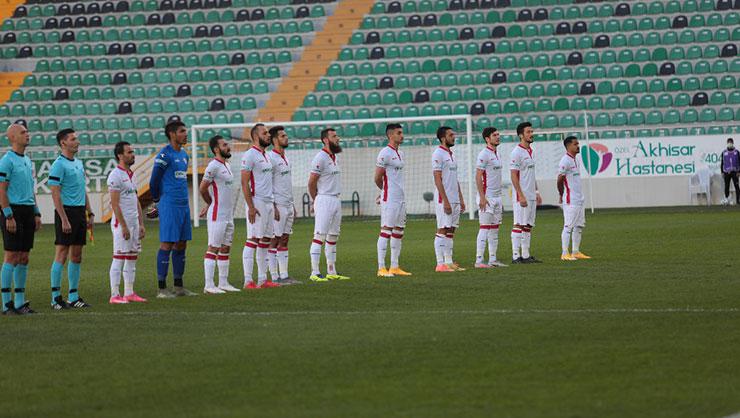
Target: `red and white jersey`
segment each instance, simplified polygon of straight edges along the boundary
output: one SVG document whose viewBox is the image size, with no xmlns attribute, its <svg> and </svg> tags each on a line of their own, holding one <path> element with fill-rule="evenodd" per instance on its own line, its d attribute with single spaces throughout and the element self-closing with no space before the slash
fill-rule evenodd
<svg viewBox="0 0 740 418">
<path fill-rule="evenodd" d="M 563 200 L 563 203 L 573 205 L 583 205 L 585 200 L 582 189 L 580 170 L 580 166 L 576 158 L 566 153 L 561 159 L 559 166 L 559 173 L 565 176 Z"/>
<path fill-rule="evenodd" d="M 326 149 L 322 149 L 317 154 L 312 161 L 311 168 L 311 173 L 319 175 L 317 190 L 318 195 L 322 195 L 339 196 L 341 192 L 341 173 L 339 163 L 339 157 L 335 154 L 330 154 Z"/>
<path fill-rule="evenodd" d="M 451 150 L 439 146 L 434 151 L 432 155 L 432 171 L 441 171 L 443 187 L 450 204 L 460 204 L 459 191 L 459 187 L 457 175 L 457 163 Z M 442 202 L 441 198 L 435 186 L 435 197 L 438 202 Z"/>
<path fill-rule="evenodd" d="M 108 190 L 119 192 L 120 196 L 119 202 L 122 214 L 127 221 L 126 223 L 131 227 L 136 226 L 138 221 L 138 196 L 136 186 L 136 181 L 134 173 L 119 166 L 110 172 L 107 180 Z M 119 224 L 114 213 L 112 220 L 114 225 Z"/>
<path fill-rule="evenodd" d="M 502 163 L 496 151 L 488 145 L 479 154 L 477 159 L 476 168 L 482 170 L 483 178 L 483 183 L 486 197 L 500 197 L 502 194 Z"/>
<path fill-rule="evenodd" d="M 203 181 L 210 183 L 209 187 L 209 191 L 212 201 L 207 214 L 207 219 L 213 221 L 232 221 L 234 208 L 234 194 L 232 186 L 234 181 L 234 177 L 229 162 L 221 161 L 217 159 L 213 159 L 207 166 L 204 174 Z"/>
<path fill-rule="evenodd" d="M 243 154 L 241 162 L 241 171 L 251 171 L 250 183 L 249 187 L 253 197 L 264 201 L 273 202 L 272 165 L 266 152 L 255 146 L 253 146 Z"/>
<path fill-rule="evenodd" d="M 287 206 L 293 206 L 293 196 L 291 172 L 291 165 L 284 152 L 282 154 L 274 150 L 269 154 L 272 166 L 272 176 L 274 200 L 276 204 Z"/>
<path fill-rule="evenodd" d="M 536 200 L 535 161 L 533 157 L 533 151 L 531 147 L 526 149 L 519 144 L 513 150 L 511 154 L 511 162 L 510 166 L 511 170 L 519 170 L 519 175 L 520 187 L 527 200 Z"/>
<path fill-rule="evenodd" d="M 375 166 L 385 169 L 385 173 L 383 177 L 383 186 L 381 198 L 383 202 L 405 202 L 404 185 L 404 156 L 399 150 L 388 145 L 379 152 Z"/>
</svg>

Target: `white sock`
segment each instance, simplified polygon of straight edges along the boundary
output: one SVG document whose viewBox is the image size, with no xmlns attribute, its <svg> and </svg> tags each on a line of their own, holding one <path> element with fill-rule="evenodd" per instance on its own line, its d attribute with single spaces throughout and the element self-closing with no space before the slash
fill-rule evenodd
<svg viewBox="0 0 740 418">
<path fill-rule="evenodd" d="M 256 262 L 257 265 L 258 285 L 260 285 L 267 281 L 267 262 L 268 244 L 260 243 L 257 248 L 255 252 Z"/>
<path fill-rule="evenodd" d="M 219 282 L 219 286 L 225 286 L 229 284 L 228 280 L 229 276 L 229 267 L 230 265 L 229 254 L 218 254 L 216 265 L 217 263 Z"/>
<path fill-rule="evenodd" d="M 403 231 L 396 230 L 391 236 L 390 244 L 391 250 L 391 268 L 399 268 L 399 261 L 402 245 Z"/>
<path fill-rule="evenodd" d="M 381 232 L 378 238 L 377 244 L 377 248 L 378 268 L 381 269 L 385 269 L 386 267 L 385 261 L 390 235 L 386 232 Z"/>
<path fill-rule="evenodd" d="M 446 237 L 443 235 L 437 234 L 435 235 L 434 244 L 435 252 L 437 265 L 444 264 L 444 255 L 446 244 Z"/>
<path fill-rule="evenodd" d="M 205 288 L 210 288 L 214 287 L 214 276 L 216 267 L 216 263 L 217 255 L 211 252 L 206 252 L 204 259 L 205 284 Z"/>
<path fill-rule="evenodd" d="M 453 262 L 453 250 L 454 244 L 453 237 L 455 237 L 451 234 L 446 234 L 446 244 L 444 254 L 444 263 L 447 264 L 452 264 Z"/>
<path fill-rule="evenodd" d="M 268 264 L 271 280 L 275 280 L 279 278 L 278 266 L 277 261 L 277 248 L 270 248 L 268 251 Z"/>
<path fill-rule="evenodd" d="M 489 263 L 493 262 L 497 260 L 498 237 L 499 231 L 499 225 L 492 225 L 492 228 L 488 229 L 487 234 L 488 245 L 489 255 Z"/>
<path fill-rule="evenodd" d="M 110 278 L 111 297 L 120 295 L 119 290 L 120 284 L 123 265 L 125 260 L 122 258 L 115 258 L 118 257 L 123 257 L 121 256 L 113 256 L 109 274 Z"/>
<path fill-rule="evenodd" d="M 583 229 L 582 227 L 578 226 L 577 226 L 573 229 L 572 238 L 572 249 L 573 253 L 576 253 L 580 252 L 580 245 L 582 237 Z"/>
<path fill-rule="evenodd" d="M 315 239 L 312 242 L 310 249 L 311 266 L 312 270 L 312 275 L 316 275 L 320 274 L 319 264 L 321 256 L 321 251 L 323 242 Z"/>
<path fill-rule="evenodd" d="M 244 283 L 246 285 L 253 280 L 252 276 L 254 263 L 254 256 L 257 245 L 254 242 L 248 241 L 245 245 L 242 256 L 243 265 Z"/>
<path fill-rule="evenodd" d="M 289 253 L 287 247 L 278 247 L 277 252 L 277 259 L 279 271 L 279 276 L 281 279 L 285 279 L 289 277 L 288 268 Z"/>
<path fill-rule="evenodd" d="M 531 256 L 530 252 L 531 234 L 531 230 L 523 230 L 521 236 L 521 246 L 522 258 L 528 258 Z"/>
<path fill-rule="evenodd" d="M 134 293 L 134 283 L 135 279 L 136 269 L 137 256 L 133 255 L 128 257 L 124 263 L 123 269 L 124 289 L 124 296 L 129 296 Z"/>
<path fill-rule="evenodd" d="M 489 225 L 480 225 L 476 241 L 476 258 L 475 263 L 479 264 L 483 263 L 487 241 L 487 237 L 489 229 L 488 230 Z"/>
<path fill-rule="evenodd" d="M 567 226 L 563 228 L 561 235 L 561 242 L 562 254 L 568 254 L 568 251 L 570 242 L 570 238 L 571 232 Z"/>
<path fill-rule="evenodd" d="M 511 233 L 512 249 L 512 258 L 515 260 L 520 258 L 521 239 L 522 233 L 521 229 L 513 228 Z"/>
<path fill-rule="evenodd" d="M 331 275 L 333 274 L 337 274 L 336 268 L 335 263 L 336 265 L 336 258 L 337 248 L 336 241 L 329 241 L 327 240 L 324 248 L 327 266 L 327 274 Z"/>
</svg>

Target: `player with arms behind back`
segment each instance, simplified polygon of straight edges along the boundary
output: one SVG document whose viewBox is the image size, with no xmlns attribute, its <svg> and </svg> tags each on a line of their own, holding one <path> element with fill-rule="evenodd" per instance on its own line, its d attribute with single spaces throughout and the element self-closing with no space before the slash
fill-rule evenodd
<svg viewBox="0 0 740 418">
<path fill-rule="evenodd" d="M 434 243 L 437 264 L 435 272 L 449 272 L 466 270 L 453 262 L 453 240 L 455 231 L 459 224 L 460 214 L 465 211 L 465 204 L 457 176 L 457 163 L 451 149 L 455 144 L 455 132 L 449 127 L 443 126 L 438 129 L 436 134 L 441 145 L 434 150 L 432 157 L 432 166 L 435 189 L 436 204 L 435 209 L 437 224 L 437 230 Z"/>
<path fill-rule="evenodd" d="M 342 149 L 339 143 L 340 139 L 335 130 L 330 127 L 321 131 L 321 139 L 324 146 L 317 154 L 312 161 L 308 183 L 308 192 L 311 199 L 315 218 L 314 236 L 310 248 L 310 253 L 312 273 L 309 279 L 314 282 L 325 282 L 329 280 L 349 280 L 347 276 L 339 275 L 336 270 L 337 242 L 340 233 L 341 219 L 341 179 L 340 160 L 338 156 Z M 323 276 L 320 272 L 319 266 L 321 255 L 321 249 L 325 242 L 324 248 L 327 267 L 327 275 Z"/>
<path fill-rule="evenodd" d="M 289 254 L 288 245 L 296 212 L 293 199 L 293 193 L 291 173 L 291 164 L 285 153 L 289 138 L 283 126 L 275 126 L 268 130 L 274 148 L 269 154 L 272 165 L 275 218 L 273 225 L 274 236 L 270 244 L 269 257 L 269 268 L 271 272 L 271 277 L 276 278 L 279 285 L 286 285 L 301 284 L 302 282 L 291 278 L 288 272 L 288 266 Z"/>
<path fill-rule="evenodd" d="M 204 265 L 205 279 L 204 294 L 218 294 L 230 291 L 239 291 L 239 289 L 230 285 L 228 281 L 229 271 L 229 257 L 234 231 L 233 213 L 234 209 L 234 195 L 232 188 L 234 178 L 229 161 L 231 154 L 230 146 L 222 137 L 217 135 L 209 139 L 209 148 L 214 155 L 214 159 L 209 162 L 199 187 L 199 192 L 205 203 L 205 207 L 201 210 L 199 217 L 206 216 L 208 236 L 208 247 L 204 257 Z M 214 282 L 215 267 L 218 267 L 218 287 Z"/>
<path fill-rule="evenodd" d="M 577 157 L 580 151 L 579 142 L 575 136 L 568 136 L 564 141 L 566 152 L 559 164 L 559 174 L 557 180 L 557 188 L 559 195 L 559 201 L 562 205 L 564 218 L 564 226 L 561 236 L 561 243 L 562 249 L 561 260 L 568 261 L 592 258 L 579 251 L 585 221 L 584 198 L 580 173 L 580 166 L 577 161 Z M 571 235 L 572 235 L 572 253 L 568 252 Z"/>
<path fill-rule="evenodd" d="M 157 255 L 157 272 L 159 292 L 157 298 L 167 299 L 182 296 L 195 296 L 196 294 L 184 288 L 183 280 L 187 242 L 192 239 L 187 176 L 189 157 L 183 148 L 187 141 L 187 130 L 184 123 L 178 120 L 168 122 L 164 130 L 169 142 L 156 156 L 150 180 L 151 197 L 157 205 L 153 217 L 158 212 L 160 218 L 159 227 L 160 248 Z M 172 269 L 174 281 L 174 291 L 167 289 L 166 278 L 169 270 L 170 254 L 172 258 Z"/>
<path fill-rule="evenodd" d="M 486 143 L 486 147 L 478 155 L 476 166 L 476 184 L 478 192 L 477 197 L 479 209 L 479 229 L 477 240 L 475 268 L 505 267 L 506 265 L 498 261 L 496 255 L 498 244 L 498 234 L 503 212 L 502 201 L 502 163 L 497 152 L 497 148 L 500 143 L 500 133 L 494 127 L 488 127 L 483 130 L 482 135 Z M 486 244 L 488 244 L 489 259 L 487 263 L 484 262 Z"/>
<path fill-rule="evenodd" d="M 399 149 L 404 139 L 402 125 L 394 123 L 386 125 L 386 134 L 388 141 L 388 145 L 380 151 L 377 158 L 374 179 L 376 185 L 381 191 L 380 203 L 381 207 L 381 229 L 377 244 L 378 258 L 378 277 L 407 276 L 412 275 L 399 267 L 399 260 L 406 219 L 406 211 L 404 185 L 404 155 Z M 386 269 L 385 260 L 389 239 L 391 250 L 391 269 Z"/>
<path fill-rule="evenodd" d="M 513 211 L 514 223 L 511 234 L 512 242 L 513 264 L 530 263 L 537 263 L 541 262 L 530 255 L 531 231 L 535 224 L 536 207 L 542 203 L 535 178 L 535 162 L 531 145 L 534 140 L 534 132 L 530 122 L 522 122 L 517 127 L 517 132 L 520 142 L 512 151 L 510 168 L 512 185 L 515 191 L 515 198 L 513 204 Z"/>
<path fill-rule="evenodd" d="M 114 147 L 114 157 L 118 161 L 118 166 L 110 172 L 107 181 L 113 215 L 110 223 L 113 237 L 113 258 L 109 272 L 111 291 L 110 304 L 125 304 L 131 302 L 148 302 L 134 292 L 134 285 L 137 259 L 141 249 L 141 242 L 145 235 L 145 228 L 143 222 L 142 210 L 138 197 L 135 176 L 131 168 L 135 161 L 135 153 L 130 143 L 121 140 Z M 124 296 L 120 296 L 119 289 L 122 274 L 124 281 Z"/>
</svg>

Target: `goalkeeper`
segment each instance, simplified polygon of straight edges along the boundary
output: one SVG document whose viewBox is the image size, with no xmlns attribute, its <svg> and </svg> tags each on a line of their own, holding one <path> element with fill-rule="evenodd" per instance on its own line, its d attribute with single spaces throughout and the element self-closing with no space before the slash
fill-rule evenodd
<svg viewBox="0 0 740 418">
<path fill-rule="evenodd" d="M 187 176 L 189 158 L 183 147 L 187 142 L 187 129 L 182 121 L 177 120 L 168 122 L 164 130 L 169 142 L 159 153 L 156 157 L 150 181 L 150 187 L 151 195 L 155 205 L 148 215 L 151 218 L 160 216 L 160 228 L 159 232 L 160 246 L 157 256 L 158 298 L 168 299 L 180 296 L 192 296 L 196 295 L 183 287 L 183 278 L 185 267 L 185 258 L 187 242 L 192 238 L 189 203 Z M 170 254 L 172 258 L 172 269 L 174 281 L 174 291 L 167 289 L 166 278 L 169 270 Z"/>
</svg>

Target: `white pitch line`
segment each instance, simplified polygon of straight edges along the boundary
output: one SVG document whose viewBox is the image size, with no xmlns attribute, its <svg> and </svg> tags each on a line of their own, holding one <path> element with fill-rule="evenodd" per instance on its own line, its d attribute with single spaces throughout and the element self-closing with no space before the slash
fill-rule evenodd
<svg viewBox="0 0 740 418">
<path fill-rule="evenodd" d="M 721 418 L 740 418 L 740 412 L 737 412 L 737 413 L 723 417 Z"/>
<path fill-rule="evenodd" d="M 181 315 L 228 316 L 294 316 L 317 315 L 344 316 L 373 315 L 407 315 L 411 314 L 422 315 L 510 315 L 533 314 L 677 314 L 736 313 L 740 312 L 740 308 L 644 308 L 609 308 L 605 309 L 502 309 L 480 310 L 413 310 L 405 311 L 401 310 L 355 311 L 136 311 L 114 312 L 102 312 L 86 311 L 81 315 L 90 316 L 158 316 Z M 731 418 L 740 418 L 738 415 Z"/>
</svg>

